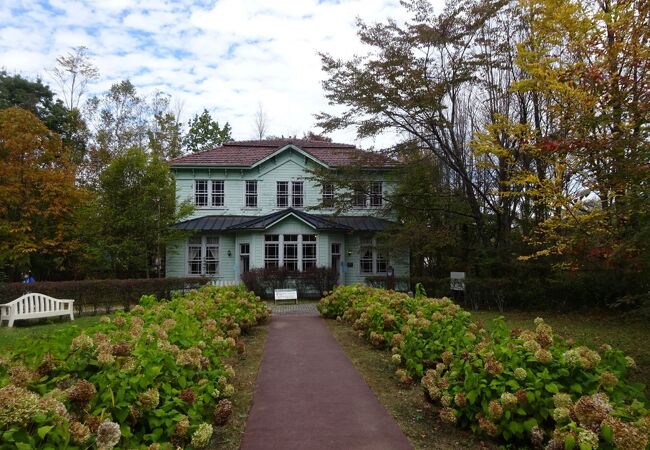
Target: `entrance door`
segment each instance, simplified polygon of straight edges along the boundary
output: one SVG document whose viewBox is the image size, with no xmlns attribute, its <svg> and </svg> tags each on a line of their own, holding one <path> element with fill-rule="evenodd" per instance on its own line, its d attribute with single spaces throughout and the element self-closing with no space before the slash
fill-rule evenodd
<svg viewBox="0 0 650 450">
<path fill-rule="evenodd" d="M 240 243 L 240 265 L 239 263 L 240 270 L 240 274 L 250 271 L 250 243 Z"/>
<path fill-rule="evenodd" d="M 335 269 L 338 275 L 337 283 L 340 282 L 341 262 L 341 243 L 331 243 L 331 268 Z"/>
</svg>

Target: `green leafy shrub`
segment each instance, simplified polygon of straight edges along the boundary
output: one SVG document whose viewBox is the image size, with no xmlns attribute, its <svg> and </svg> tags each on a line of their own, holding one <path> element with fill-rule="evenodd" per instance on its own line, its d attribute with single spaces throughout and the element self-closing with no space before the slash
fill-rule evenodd
<svg viewBox="0 0 650 450">
<path fill-rule="evenodd" d="M 397 368 L 396 375 L 404 384 L 419 379 L 428 399 L 440 406 L 440 418 L 447 422 L 470 428 L 475 432 L 519 444 L 526 442 L 553 449 L 573 448 L 585 450 L 599 448 L 646 449 L 650 432 L 650 413 L 644 403 L 643 386 L 626 382 L 626 374 L 635 367 L 634 360 L 608 346 L 603 346 L 599 351 L 579 346 L 554 334 L 553 329 L 540 318 L 536 319 L 533 330 L 508 330 L 501 318 L 488 330 L 479 322 L 472 322 L 470 314 L 448 299 L 411 298 L 403 294 L 362 286 L 344 286 L 337 288 L 320 302 L 318 308 L 322 315 L 349 323 L 363 337 L 378 348 L 390 348 Z"/>
<path fill-rule="evenodd" d="M 20 352 L 1 358 L 0 367 L 0 448 L 57 448 L 84 449 L 94 446 L 111 449 L 118 443 L 123 448 L 200 448 L 209 442 L 214 426 L 224 426 L 232 409 L 227 399 L 233 394 L 234 369 L 225 362 L 241 348 L 240 335 L 268 318 L 266 306 L 253 294 L 240 287 L 219 287 L 207 286 L 183 295 L 177 294 L 169 301 L 159 301 L 153 296 L 144 296 L 130 313 L 119 313 L 80 334 L 74 325 L 46 337 L 24 341 Z"/>
</svg>

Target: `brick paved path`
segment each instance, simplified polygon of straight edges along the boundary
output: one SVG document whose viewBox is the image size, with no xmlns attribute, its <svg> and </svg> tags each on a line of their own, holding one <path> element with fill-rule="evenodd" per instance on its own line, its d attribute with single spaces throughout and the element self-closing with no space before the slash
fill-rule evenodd
<svg viewBox="0 0 650 450">
<path fill-rule="evenodd" d="M 318 311 L 316 307 L 316 303 L 301 303 L 297 304 L 287 303 L 281 303 L 277 304 L 271 303 L 270 307 L 274 316 L 285 315 L 298 315 L 317 316 L 319 315 Z"/>
<path fill-rule="evenodd" d="M 313 316 L 282 316 L 274 315 L 271 323 L 250 414 L 247 422 L 242 445 L 242 450 L 277 449 L 290 450 L 294 449 L 307 450 L 336 449 L 399 450 L 412 448 L 394 420 L 381 405 L 360 376 L 320 318 Z"/>
</svg>

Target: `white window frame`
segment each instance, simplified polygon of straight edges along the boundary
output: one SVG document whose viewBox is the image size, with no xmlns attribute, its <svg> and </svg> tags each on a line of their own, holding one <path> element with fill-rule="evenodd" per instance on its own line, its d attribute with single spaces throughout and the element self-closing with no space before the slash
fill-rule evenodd
<svg viewBox="0 0 650 450">
<path fill-rule="evenodd" d="M 194 180 L 194 205 L 198 208 L 204 209 L 205 208 L 225 208 L 225 180 L 220 180 L 200 179 L 198 180 Z M 199 195 L 205 200 L 205 204 L 199 204 L 198 200 Z M 205 185 L 205 190 L 200 192 L 198 191 L 199 185 Z M 220 204 L 214 200 L 218 198 L 222 199 L 221 200 Z M 220 186 L 221 190 L 217 190 L 217 186 Z"/>
<path fill-rule="evenodd" d="M 335 196 L 335 192 L 333 184 L 328 183 L 323 185 L 321 189 L 322 197 L 322 204 L 324 208 L 332 208 L 333 206 Z"/>
<path fill-rule="evenodd" d="M 371 238 L 366 238 L 360 237 L 359 246 L 359 274 L 363 276 L 384 275 L 387 273 L 387 268 L 389 264 L 389 258 L 377 249 L 377 241 L 375 237 Z M 364 258 L 366 248 L 367 249 L 371 249 L 372 267 L 372 272 L 363 271 L 363 267 L 362 260 L 368 261 L 370 258 Z M 380 265 L 383 265 L 383 271 L 379 271 Z"/>
<path fill-rule="evenodd" d="M 258 196 L 259 192 L 258 185 L 258 180 L 245 180 L 244 199 L 244 207 L 247 208 L 255 209 L 259 208 L 259 200 Z M 249 198 L 255 198 L 255 205 L 249 205 Z M 249 191 L 249 186 L 255 186 L 254 193 Z"/>
<path fill-rule="evenodd" d="M 302 271 L 306 270 L 305 263 L 313 261 L 313 267 L 318 267 L 318 260 L 319 254 L 318 241 L 319 237 L 315 234 L 306 234 L 289 233 L 285 234 L 271 234 L 265 235 L 264 240 L 265 244 L 264 251 L 264 267 L 285 267 L 285 242 L 290 245 L 297 245 L 297 258 L 290 259 L 296 262 L 297 271 Z M 267 252 L 266 250 L 269 245 L 277 246 L 278 259 L 274 259 L 267 258 Z M 313 245 L 315 250 L 313 258 L 304 258 L 304 245 Z M 297 236 L 297 240 L 291 240 L 285 239 L 285 236 Z M 278 240 L 267 240 L 267 236 L 276 236 Z M 269 266 L 267 262 L 277 262 L 277 266 Z M 303 238 L 306 236 L 313 236 L 313 240 Z"/>
<path fill-rule="evenodd" d="M 371 208 L 381 208 L 383 205 L 383 181 L 372 181 L 370 187 L 369 203 Z"/>
<path fill-rule="evenodd" d="M 363 209 L 367 208 L 368 202 L 368 196 L 362 187 L 354 188 L 352 194 L 352 204 L 354 208 Z"/>
<path fill-rule="evenodd" d="M 220 269 L 220 240 L 218 236 L 210 235 L 205 235 L 201 236 L 196 236 L 188 239 L 186 248 L 187 262 L 186 272 L 188 276 L 204 276 L 215 277 L 219 275 Z M 191 253 L 191 249 L 198 249 L 199 252 L 198 259 L 190 259 Z M 214 264 L 214 273 L 208 272 L 208 264 Z M 193 264 L 199 264 L 200 270 L 193 270 Z M 208 258 L 209 255 L 215 255 L 215 258 Z"/>
<path fill-rule="evenodd" d="M 209 207 L 210 197 L 210 185 L 209 180 L 194 180 L 194 204 L 199 208 L 204 208 Z M 199 185 L 206 186 L 204 190 L 199 191 Z M 199 197 L 205 201 L 203 202 L 199 202 Z"/>
<path fill-rule="evenodd" d="M 291 204 L 293 208 L 303 208 L 305 203 L 305 196 L 304 181 L 291 181 Z"/>
<path fill-rule="evenodd" d="M 289 208 L 289 181 L 276 181 L 276 207 L 283 208 Z M 281 184 L 285 188 L 283 193 L 280 192 L 280 188 Z M 281 197 L 284 204 L 280 203 Z"/>
</svg>

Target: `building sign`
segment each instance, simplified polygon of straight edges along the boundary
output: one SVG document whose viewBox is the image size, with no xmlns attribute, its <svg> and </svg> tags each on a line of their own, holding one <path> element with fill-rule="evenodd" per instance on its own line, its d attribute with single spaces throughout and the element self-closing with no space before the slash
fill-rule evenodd
<svg viewBox="0 0 650 450">
<path fill-rule="evenodd" d="M 450 272 L 450 277 L 451 291 L 465 291 L 465 272 Z"/>
</svg>

